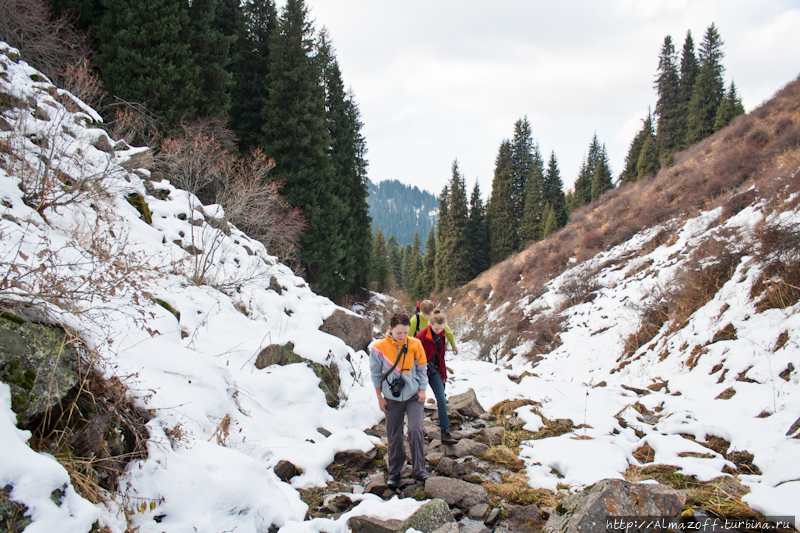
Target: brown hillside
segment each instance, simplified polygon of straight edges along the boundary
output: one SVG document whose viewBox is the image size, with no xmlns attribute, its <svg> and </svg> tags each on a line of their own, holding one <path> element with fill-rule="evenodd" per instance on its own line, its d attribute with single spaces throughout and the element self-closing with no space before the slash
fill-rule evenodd
<svg viewBox="0 0 800 533">
<path fill-rule="evenodd" d="M 438 302 L 453 298 L 447 306 L 467 340 L 481 334 L 477 330 L 487 303 L 495 310 L 506 302 L 516 302 L 525 297 L 541 294 L 546 283 L 569 268 L 583 262 L 601 252 L 626 241 L 643 230 L 677 219 L 683 219 L 722 206 L 721 222 L 757 201 L 766 202 L 767 210 L 797 207 L 785 203 L 800 186 L 800 77 L 784 87 L 771 99 L 750 113 L 736 118 L 729 126 L 690 148 L 675 155 L 674 165 L 659 170 L 657 175 L 611 190 L 595 202 L 573 213 L 567 226 L 544 240 L 533 244 L 483 273 L 465 286 L 439 296 Z M 557 325 L 545 323 L 536 316 L 525 316 L 517 310 L 498 323 L 498 337 L 512 333 L 515 341 L 537 337 L 543 346 L 556 341 Z M 574 305 L 594 289 L 577 278 L 569 296 Z M 665 229 L 653 236 L 652 248 L 669 241 L 673 232 Z"/>
</svg>

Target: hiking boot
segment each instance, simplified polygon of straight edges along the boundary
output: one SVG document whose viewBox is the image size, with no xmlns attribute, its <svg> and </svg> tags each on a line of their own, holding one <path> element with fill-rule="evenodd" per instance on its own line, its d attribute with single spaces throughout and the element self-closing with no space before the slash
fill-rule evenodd
<svg viewBox="0 0 800 533">
<path fill-rule="evenodd" d="M 389 478 L 386 484 L 387 488 L 391 490 L 397 490 L 399 483 L 400 480 L 397 478 Z"/>
<path fill-rule="evenodd" d="M 445 444 L 449 445 L 457 443 L 457 440 L 453 438 L 449 430 L 449 429 L 445 430 L 442 430 L 441 435 L 441 440 L 443 444 Z"/>
<path fill-rule="evenodd" d="M 430 475 L 427 471 L 422 474 L 417 476 L 414 476 L 415 479 L 420 482 L 425 482 L 430 476 Z"/>
</svg>

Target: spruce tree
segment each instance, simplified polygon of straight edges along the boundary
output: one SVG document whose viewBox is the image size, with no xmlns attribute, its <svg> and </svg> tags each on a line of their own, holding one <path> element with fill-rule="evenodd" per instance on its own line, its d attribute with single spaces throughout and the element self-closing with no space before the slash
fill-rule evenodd
<svg viewBox="0 0 800 533">
<path fill-rule="evenodd" d="M 598 155 L 595 166 L 595 169 L 592 182 L 592 201 L 597 199 L 609 189 L 614 188 L 611 170 L 609 166 L 607 152 L 604 144 Z"/>
<path fill-rule="evenodd" d="M 181 0 L 105 0 L 106 9 L 98 29 L 98 39 L 101 44 L 100 53 L 96 60 L 104 86 L 111 93 L 123 99 L 144 104 L 152 112 L 170 122 L 186 117 L 194 116 L 200 96 L 199 83 L 200 68 L 196 65 L 189 45 L 190 37 L 188 9 Z"/>
<path fill-rule="evenodd" d="M 724 68 L 721 63 L 723 55 L 722 48 L 723 42 L 713 22 L 707 30 L 700 48 L 700 64 L 697 77 L 689 104 L 687 120 L 687 141 L 689 145 L 700 141 L 713 133 L 717 110 L 724 94 L 723 72 Z"/>
<path fill-rule="evenodd" d="M 402 251 L 394 235 L 391 235 L 387 240 L 386 245 L 389 269 L 392 280 L 392 285 L 402 289 Z"/>
<path fill-rule="evenodd" d="M 511 190 L 515 216 L 518 220 L 522 220 L 527 192 L 527 182 L 531 175 L 534 159 L 535 145 L 532 136 L 531 127 L 526 115 L 514 124 L 514 136 L 511 145 L 511 159 L 510 170 L 512 182 Z"/>
<path fill-rule="evenodd" d="M 439 196 L 439 209 L 436 230 L 437 252 L 435 255 L 434 283 L 433 290 L 439 291 L 445 287 L 447 262 L 445 255 L 449 249 L 444 247 L 446 236 L 449 231 L 449 224 L 450 220 L 448 213 L 450 202 L 449 182 L 443 188 Z"/>
<path fill-rule="evenodd" d="M 719 130 L 725 127 L 737 116 L 744 113 L 744 108 L 741 99 L 737 96 L 735 85 L 732 81 L 728 91 L 724 96 L 719 106 L 715 120 L 715 130 Z"/>
<path fill-rule="evenodd" d="M 380 227 L 377 227 L 373 238 L 372 255 L 372 265 L 371 278 L 377 285 L 377 291 L 382 293 L 388 288 L 390 273 L 388 258 L 388 253 L 385 239 Z"/>
<path fill-rule="evenodd" d="M 491 256 L 492 262 L 496 263 L 504 260 L 513 252 L 518 249 L 519 239 L 517 231 L 518 222 L 515 216 L 515 209 L 512 197 L 512 179 L 510 170 L 511 160 L 511 142 L 505 139 L 501 144 L 496 160 L 491 195 L 487 208 L 487 222 L 489 233 Z"/>
<path fill-rule="evenodd" d="M 446 196 L 447 200 L 447 208 L 444 217 L 440 212 L 439 223 L 440 231 L 437 246 L 437 288 L 442 288 L 465 284 L 470 278 L 469 244 L 467 236 L 468 211 L 465 181 L 458 167 L 458 162 L 454 161 L 451 168 L 452 175 L 447 188 L 449 192 Z"/>
<path fill-rule="evenodd" d="M 661 51 L 655 87 L 658 93 L 658 97 L 655 112 L 658 117 L 656 132 L 656 137 L 660 158 L 666 158 L 671 154 L 678 150 L 680 142 L 680 120 L 679 77 L 675 51 L 670 35 L 666 35 Z"/>
<path fill-rule="evenodd" d="M 227 117 L 230 103 L 229 92 L 232 78 L 228 68 L 230 62 L 229 49 L 235 38 L 235 33 L 225 34 L 219 26 L 223 5 L 217 0 L 192 0 L 188 9 L 190 25 L 190 47 L 194 63 L 199 67 L 198 94 L 196 105 L 197 109 L 196 114 L 202 117 Z M 235 32 L 234 27 L 228 30 Z"/>
<path fill-rule="evenodd" d="M 646 137 L 639 155 L 639 158 L 637 162 L 637 175 L 639 179 L 647 175 L 654 174 L 660 169 L 659 154 L 657 145 L 654 137 Z"/>
<path fill-rule="evenodd" d="M 544 175 L 543 186 L 543 199 L 544 203 L 549 205 L 553 212 L 557 229 L 566 225 L 568 218 L 566 199 L 563 189 L 563 184 L 554 151 L 551 151 L 551 155 L 549 159 L 547 169 Z"/>
<path fill-rule="evenodd" d="M 594 172 L 594 167 L 589 165 L 591 162 L 588 156 L 582 161 L 578 176 L 574 184 L 574 187 L 570 212 L 574 211 L 585 205 L 589 204 L 592 199 L 591 189 Z"/>
<path fill-rule="evenodd" d="M 553 233 L 558 229 L 558 225 L 555 212 L 552 206 L 547 205 L 542 231 L 542 240 L 548 236 Z"/>
<path fill-rule="evenodd" d="M 425 245 L 426 251 L 423 262 L 423 273 L 421 277 L 423 285 L 423 293 L 427 295 L 434 291 L 436 286 L 436 262 L 437 254 L 436 229 L 432 227 L 430 231 Z"/>
<path fill-rule="evenodd" d="M 345 91 L 339 67 L 327 30 L 323 28 L 318 39 L 316 56 L 322 67 L 322 76 L 326 97 L 326 116 L 330 163 L 332 168 L 332 193 L 341 201 L 342 209 L 338 214 L 344 245 L 343 256 L 337 270 L 336 293 L 358 292 L 362 289 L 368 267 L 360 258 L 365 255 L 364 243 L 368 241 L 369 229 L 371 222 L 367 200 L 368 193 L 366 185 L 366 161 L 364 157 L 366 146 L 361 130 L 360 112 L 352 97 Z"/>
<path fill-rule="evenodd" d="M 488 230 L 485 211 L 478 182 L 476 181 L 470 199 L 469 219 L 467 227 L 469 258 L 470 269 L 468 277 L 472 279 L 490 267 L 491 261 Z"/>
<path fill-rule="evenodd" d="M 687 136 L 687 123 L 689 111 L 689 106 L 697 76 L 699 66 L 694 49 L 694 44 L 691 31 L 687 31 L 686 37 L 681 54 L 680 77 L 679 82 L 679 117 L 678 124 L 679 148 L 682 149 L 688 147 Z"/>
<path fill-rule="evenodd" d="M 625 159 L 625 168 L 621 174 L 619 180 L 621 184 L 634 182 L 638 180 L 640 176 L 638 168 L 639 157 L 646 140 L 651 139 L 655 147 L 655 137 L 653 131 L 652 120 L 652 116 L 649 111 L 647 119 L 643 120 L 642 129 L 636 135 L 632 141 Z"/>
<path fill-rule="evenodd" d="M 247 153 L 253 148 L 257 147 L 261 136 L 262 112 L 267 101 L 268 91 L 268 78 L 270 59 L 270 49 L 269 45 L 272 34 L 277 31 L 277 15 L 274 0 L 243 0 L 242 7 L 244 18 L 244 27 L 235 43 L 231 68 L 232 72 L 231 104 L 229 114 L 231 127 L 239 139 L 239 146 L 242 153 Z"/>
<path fill-rule="evenodd" d="M 541 239 L 541 223 L 546 205 L 543 162 L 538 146 L 533 142 L 529 176 L 527 181 L 523 214 L 519 224 L 519 236 L 521 245 Z"/>
<path fill-rule="evenodd" d="M 272 33 L 270 44 L 270 64 L 268 76 L 268 97 L 262 112 L 264 121 L 260 142 L 266 154 L 275 159 L 274 177 L 284 182 L 282 194 L 289 203 L 300 207 L 307 222 L 307 228 L 301 236 L 300 260 L 307 274 L 307 279 L 319 293 L 334 298 L 341 297 L 345 292 L 339 273 L 347 250 L 347 243 L 341 217 L 347 209 L 346 203 L 337 194 L 341 189 L 335 179 L 332 162 L 329 157 L 330 144 L 327 131 L 325 87 L 321 82 L 322 68 L 316 55 L 312 26 L 303 0 L 288 0 L 278 22 L 278 31 Z"/>
</svg>

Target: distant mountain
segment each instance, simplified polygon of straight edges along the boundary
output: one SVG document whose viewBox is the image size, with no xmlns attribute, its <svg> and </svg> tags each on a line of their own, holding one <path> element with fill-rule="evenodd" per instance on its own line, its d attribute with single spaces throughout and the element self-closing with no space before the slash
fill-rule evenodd
<svg viewBox="0 0 800 533">
<path fill-rule="evenodd" d="M 431 228 L 435 227 L 438 216 L 438 200 L 436 196 L 429 192 L 404 184 L 397 180 L 377 182 L 377 184 L 368 181 L 369 195 L 368 199 L 369 211 L 372 221 L 373 233 L 379 226 L 386 238 L 393 234 L 399 245 L 404 246 L 413 242 L 414 234 L 418 232 L 423 246 L 424 246 Z"/>
</svg>

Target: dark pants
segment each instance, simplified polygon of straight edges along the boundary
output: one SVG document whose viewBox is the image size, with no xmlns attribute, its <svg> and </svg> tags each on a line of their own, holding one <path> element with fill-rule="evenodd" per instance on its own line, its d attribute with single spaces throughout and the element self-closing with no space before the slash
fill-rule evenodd
<svg viewBox="0 0 800 533">
<path fill-rule="evenodd" d="M 449 420 L 447 410 L 445 391 L 445 385 L 442 380 L 441 376 L 438 372 L 433 375 L 429 374 L 429 385 L 433 392 L 436 399 L 438 412 L 439 424 L 440 429 L 443 431 L 449 430 Z"/>
<path fill-rule="evenodd" d="M 403 437 L 404 416 L 408 416 L 408 438 L 410 446 L 411 458 L 413 464 L 412 473 L 413 477 L 419 477 L 426 473 L 425 467 L 424 444 L 424 429 L 422 424 L 424 407 L 418 400 L 418 395 L 416 394 L 404 402 L 387 399 L 386 424 L 388 445 L 387 462 L 389 479 L 399 479 L 406 459 L 406 455 Z"/>
</svg>

